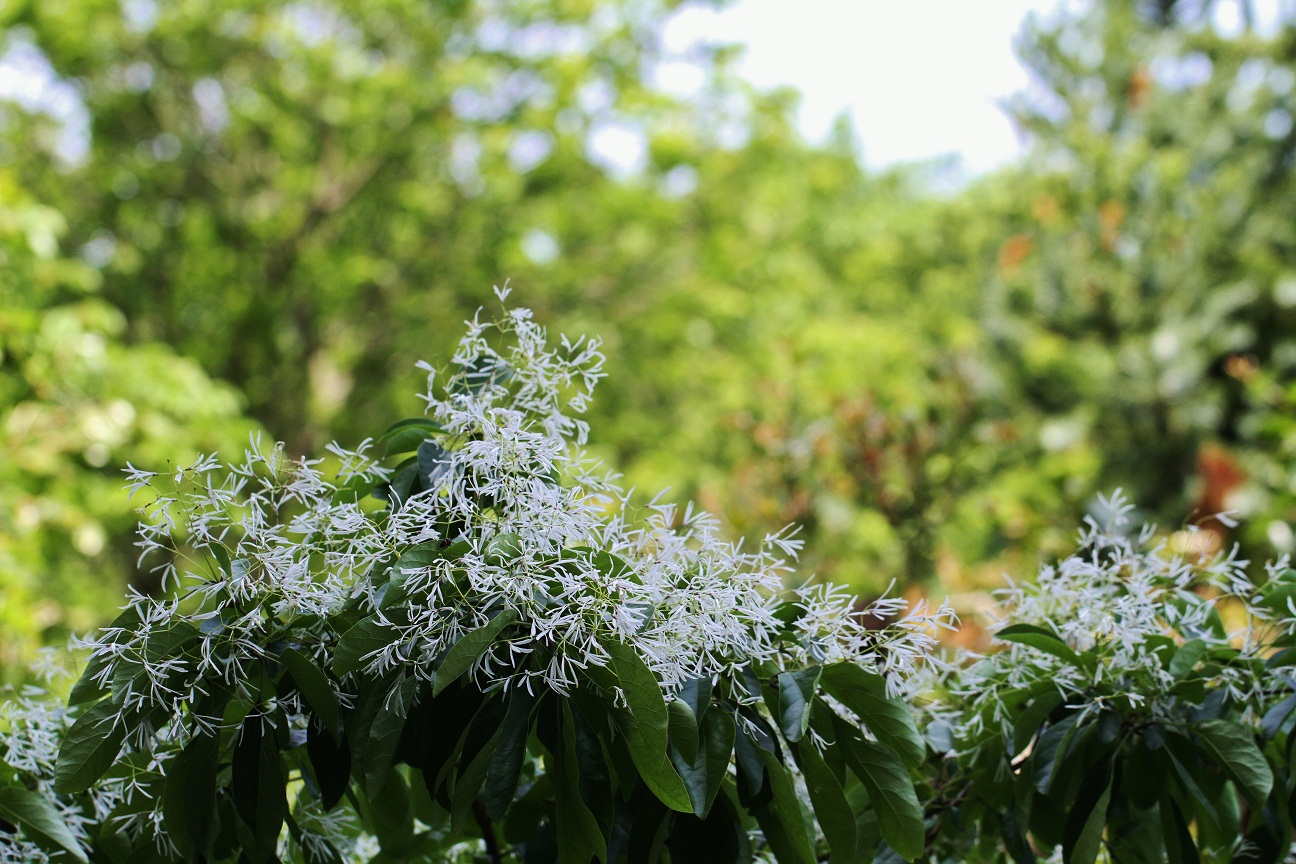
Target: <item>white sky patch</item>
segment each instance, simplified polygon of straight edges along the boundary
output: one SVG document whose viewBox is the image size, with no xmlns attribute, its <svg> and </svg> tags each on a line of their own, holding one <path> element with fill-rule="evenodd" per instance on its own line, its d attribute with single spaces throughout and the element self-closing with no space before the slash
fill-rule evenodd
<svg viewBox="0 0 1296 864">
<path fill-rule="evenodd" d="M 985 4 L 960 0 L 916 0 L 902 4 L 877 0 L 801 0 L 793 6 L 782 0 L 742 0 L 720 13 L 687 6 L 666 27 L 666 49 L 685 53 L 697 41 L 747 44 L 737 68 L 743 77 L 762 88 L 791 85 L 803 93 L 798 120 L 803 133 L 812 141 L 823 141 L 837 115 L 847 111 L 862 142 L 865 164 L 874 168 L 956 154 L 967 171 L 980 173 L 1017 157 L 1023 149 L 1018 133 L 996 102 L 1028 86 L 1028 74 L 1018 61 L 1011 45 L 1029 11 L 1050 15 L 1061 0 L 996 0 Z"/>
</svg>

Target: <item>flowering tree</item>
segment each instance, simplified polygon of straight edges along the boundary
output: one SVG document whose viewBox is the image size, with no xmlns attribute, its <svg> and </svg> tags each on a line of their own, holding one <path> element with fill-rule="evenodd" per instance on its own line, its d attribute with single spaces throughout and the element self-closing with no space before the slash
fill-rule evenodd
<svg viewBox="0 0 1296 864">
<path fill-rule="evenodd" d="M 824 585 L 785 592 L 782 579 L 799 544 L 783 533 L 752 552 L 721 540 L 707 514 L 655 504 L 636 517 L 626 494 L 582 455 L 583 409 L 601 373 L 596 343 L 565 341 L 552 351 L 527 310 L 513 310 L 498 326 L 472 322 L 444 381 L 430 371 L 426 416 L 396 424 L 379 440 L 386 458 L 331 446 L 337 471 L 255 446 L 234 466 L 210 458 L 168 476 L 133 471 L 130 490 L 148 495 L 138 546 L 172 590 L 164 600 L 133 595 L 120 618 L 88 643 L 89 662 L 63 710 L 18 702 L 7 763 L 14 767 L 11 858 L 25 860 L 52 851 L 85 860 L 87 847 L 108 860 L 346 860 L 374 841 L 387 861 L 483 854 L 492 860 L 639 860 L 645 849 L 668 850 L 672 860 L 725 860 L 749 853 L 752 828 L 782 861 L 814 861 L 816 849 L 798 800 L 807 793 L 829 848 L 847 860 L 880 839 L 908 859 L 923 850 L 923 816 L 910 775 L 926 752 L 902 697 L 948 611 L 909 614 L 878 630 L 865 622 L 896 619 L 904 604 L 889 599 L 859 610 L 853 597 Z M 875 837 L 860 836 L 855 815 L 866 809 L 880 813 Z"/>
<path fill-rule="evenodd" d="M 1127 518 L 1132 507 L 1118 495 L 1103 503 L 1104 520 L 1088 519 L 1077 554 L 1042 570 L 1035 582 L 1006 588 L 996 637 L 1007 649 L 963 665 L 948 681 L 949 700 L 933 707 L 948 752 L 936 774 L 941 789 L 956 789 L 966 822 L 941 826 L 946 851 L 984 846 L 1005 850 L 1016 861 L 1036 860 L 1031 849 L 1060 847 L 1066 861 L 1092 861 L 1103 848 L 1111 861 L 1288 861 L 1293 810 L 1290 763 L 1296 687 L 1291 675 L 1296 575 L 1283 560 L 1269 566 L 1266 585 L 1253 585 L 1236 553 L 1209 553 L 1212 533 L 1186 530 L 1167 543 L 1149 526 L 1135 533 Z"/>
<path fill-rule="evenodd" d="M 329 466 L 254 444 L 235 465 L 208 458 L 165 476 L 132 469 L 130 493 L 144 496 L 140 556 L 170 590 L 164 599 L 133 594 L 117 621 L 86 643 L 88 664 L 63 705 L 30 693 L 9 701 L 0 761 L 0 861 L 382 861 L 659 862 L 870 860 L 1029 861 L 1058 849 L 1066 861 L 1198 861 L 1203 854 L 1277 862 L 1291 840 L 1289 744 L 1296 700 L 1290 670 L 1296 577 L 1280 563 L 1258 589 L 1233 558 L 1172 554 L 1145 534 L 1126 537 L 1120 517 L 1083 535 L 1081 553 L 1003 596 L 1002 652 L 948 664 L 932 657 L 935 634 L 953 615 L 884 599 L 867 606 L 832 586 L 783 587 L 799 543 L 785 531 L 751 551 L 723 540 L 707 514 L 653 502 L 637 513 L 628 494 L 582 452 L 587 430 L 580 417 L 602 372 L 597 343 L 565 340 L 552 349 L 527 310 L 512 310 L 495 325 L 473 320 L 445 375 L 428 369 L 427 411 L 353 450 L 330 446 Z"/>
</svg>

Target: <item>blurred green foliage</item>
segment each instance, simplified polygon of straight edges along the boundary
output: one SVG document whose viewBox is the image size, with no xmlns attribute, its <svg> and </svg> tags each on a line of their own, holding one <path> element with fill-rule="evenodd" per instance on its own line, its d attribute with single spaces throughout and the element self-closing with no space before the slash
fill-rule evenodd
<svg viewBox="0 0 1296 864">
<path fill-rule="evenodd" d="M 99 296 L 100 275 L 82 262 L 59 255 L 59 240 L 67 225 L 59 212 L 31 201 L 6 172 L 0 172 L 0 407 L 0 629 L 0 666 L 21 668 L 34 645 L 95 627 L 119 605 L 128 579 L 143 591 L 157 588 L 146 574 L 134 574 L 133 509 L 121 490 L 121 470 L 128 459 L 164 468 L 190 462 L 200 449 L 237 448 L 254 426 L 242 416 L 242 400 L 229 386 L 213 382 L 194 361 L 161 344 L 131 344 L 122 339 L 127 325 L 121 311 Z"/>
<path fill-rule="evenodd" d="M 684 59 L 665 52 L 660 31 L 677 4 L 666 0 L 187 2 L 43 0 L 9 4 L 2 23 L 5 50 L 45 58 L 53 81 L 76 94 L 63 114 L 13 100 L 0 109 L 5 299 L 0 404 L 8 442 L 30 414 L 52 429 L 0 454 L 3 569 L 8 658 L 49 624 L 41 603 L 100 607 L 132 576 L 123 497 L 112 491 L 125 459 L 153 468 L 207 446 L 235 447 L 254 423 L 305 453 L 409 413 L 418 359 L 442 360 L 454 333 L 505 277 L 552 328 L 605 337 L 609 374 L 591 417 L 594 448 L 642 490 L 698 499 L 743 534 L 802 522 L 808 542 L 805 571 L 871 590 L 940 580 L 959 593 L 1064 547 L 1093 492 L 1119 485 L 1166 525 L 1231 506 L 1244 520 L 1236 536 L 1257 559 L 1290 550 L 1296 514 L 1296 206 L 1292 182 L 1296 21 L 1230 30 L 1210 23 L 1232 0 L 1144 4 L 1115 0 L 1026 27 L 1019 49 L 1038 81 L 1010 107 L 1034 142 L 1030 157 L 954 192 L 938 191 L 939 165 L 866 173 L 845 126 L 821 146 L 804 143 L 790 119 L 795 93 L 756 93 L 734 76 L 729 49 L 703 46 Z M 690 100 L 657 89 L 655 69 L 687 61 L 701 84 Z M 620 136 L 640 158 L 610 166 L 598 142 Z M 90 337 L 103 359 L 94 362 L 67 346 Z M 49 639 L 87 620 L 62 611 Z"/>
</svg>

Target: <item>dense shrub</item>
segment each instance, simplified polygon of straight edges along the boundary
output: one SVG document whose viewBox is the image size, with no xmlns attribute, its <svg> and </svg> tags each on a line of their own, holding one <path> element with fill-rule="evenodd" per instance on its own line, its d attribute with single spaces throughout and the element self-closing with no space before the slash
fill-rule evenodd
<svg viewBox="0 0 1296 864">
<path fill-rule="evenodd" d="M 130 494 L 141 496 L 140 559 L 170 589 L 164 599 L 134 593 L 116 622 L 80 646 L 87 665 L 65 701 L 26 691 L 7 702 L 0 777 L 0 861 L 217 861 L 472 860 L 543 862 L 813 860 L 1032 860 L 1060 849 L 1065 860 L 1282 860 L 1291 837 L 1289 746 L 1296 696 L 1291 667 L 1296 577 L 1281 561 L 1257 587 L 1234 556 L 1211 554 L 1191 531 L 1159 544 L 1152 529 L 1130 536 L 1120 498 L 1082 534 L 1080 552 L 1002 596 L 1001 650 L 984 657 L 940 657 L 935 637 L 954 617 L 887 598 L 866 605 L 830 584 L 785 588 L 799 543 L 785 532 L 752 549 L 721 539 L 708 514 L 651 502 L 641 507 L 580 450 L 588 430 L 580 417 L 602 372 L 597 343 L 564 339 L 553 349 L 527 310 L 513 309 L 493 325 L 474 319 L 445 373 L 429 371 L 426 412 L 349 451 L 332 444 L 327 460 L 292 459 L 255 441 L 236 464 L 211 458 L 163 475 L 132 469 Z"/>
</svg>

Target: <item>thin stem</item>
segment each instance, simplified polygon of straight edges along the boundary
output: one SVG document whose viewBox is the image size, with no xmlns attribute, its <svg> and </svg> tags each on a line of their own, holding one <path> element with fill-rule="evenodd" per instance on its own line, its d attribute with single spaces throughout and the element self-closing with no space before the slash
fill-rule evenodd
<svg viewBox="0 0 1296 864">
<path fill-rule="evenodd" d="M 482 801 L 478 798 L 473 802 L 472 811 L 485 843 L 487 855 L 492 864 L 503 864 L 503 855 L 496 832 L 495 827 L 488 814 Z"/>
</svg>

